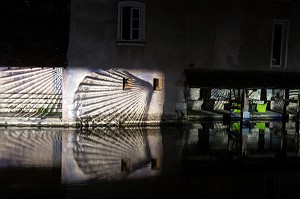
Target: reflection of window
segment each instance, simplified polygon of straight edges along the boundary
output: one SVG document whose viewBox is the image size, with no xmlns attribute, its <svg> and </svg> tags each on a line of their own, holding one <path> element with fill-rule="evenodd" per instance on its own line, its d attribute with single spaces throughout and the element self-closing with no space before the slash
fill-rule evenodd
<svg viewBox="0 0 300 199">
<path fill-rule="evenodd" d="M 130 159 L 122 159 L 121 162 L 121 171 L 129 171 L 130 170 L 130 166 L 131 162 Z"/>
<path fill-rule="evenodd" d="M 118 8 L 118 42 L 119 44 L 126 43 L 144 43 L 145 39 L 145 4 L 139 2 L 133 1 L 124 1 L 119 3 Z"/>
<path fill-rule="evenodd" d="M 130 78 L 123 78 L 123 89 L 125 90 L 126 89 L 130 89 L 132 85 L 132 79 Z"/>
<path fill-rule="evenodd" d="M 159 170 L 160 168 L 160 159 L 156 159 L 152 158 L 151 161 L 151 169 L 155 170 Z"/>
<path fill-rule="evenodd" d="M 161 91 L 162 89 L 162 79 L 160 78 L 153 78 L 153 90 L 156 90 Z"/>
<path fill-rule="evenodd" d="M 272 46 L 271 63 L 271 67 L 276 67 L 285 68 L 287 63 L 288 40 L 289 25 L 289 21 L 285 20 L 274 20 L 273 25 L 273 29 Z"/>
</svg>

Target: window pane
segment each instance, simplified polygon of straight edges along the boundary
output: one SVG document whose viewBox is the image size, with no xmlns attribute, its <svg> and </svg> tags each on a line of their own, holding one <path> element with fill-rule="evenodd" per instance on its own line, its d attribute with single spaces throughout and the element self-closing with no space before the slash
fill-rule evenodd
<svg viewBox="0 0 300 199">
<path fill-rule="evenodd" d="M 281 54 L 282 44 L 282 28 L 283 28 L 282 24 L 275 24 L 274 29 L 273 47 L 272 64 L 275 65 L 280 65 Z"/>
<path fill-rule="evenodd" d="M 122 12 L 122 39 L 123 39 L 127 40 L 130 39 L 130 16 L 131 12 L 130 7 L 123 7 Z"/>
<path fill-rule="evenodd" d="M 139 39 L 139 30 L 132 30 L 132 39 Z"/>
<path fill-rule="evenodd" d="M 139 20 L 138 19 L 134 19 L 132 22 L 132 28 L 139 28 Z"/>
<path fill-rule="evenodd" d="M 133 18 L 139 18 L 139 9 L 133 9 Z"/>
</svg>

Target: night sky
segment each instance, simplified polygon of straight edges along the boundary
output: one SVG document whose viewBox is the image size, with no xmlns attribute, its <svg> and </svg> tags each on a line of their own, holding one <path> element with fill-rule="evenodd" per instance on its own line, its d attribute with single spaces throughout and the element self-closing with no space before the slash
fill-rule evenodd
<svg viewBox="0 0 300 199">
<path fill-rule="evenodd" d="M 6 0 L 1 2 L 0 15 L 1 34 L 0 35 L 0 64 L 3 66 L 13 66 L 44 67 L 51 66 L 55 67 L 64 65 L 68 62 L 66 56 L 68 47 L 70 4 L 70 0 Z"/>
</svg>

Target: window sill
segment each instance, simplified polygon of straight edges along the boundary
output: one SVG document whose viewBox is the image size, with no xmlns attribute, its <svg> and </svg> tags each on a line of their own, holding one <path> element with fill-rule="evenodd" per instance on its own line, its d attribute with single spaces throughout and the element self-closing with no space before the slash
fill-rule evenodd
<svg viewBox="0 0 300 199">
<path fill-rule="evenodd" d="M 117 45 L 121 45 L 134 46 L 145 46 L 145 42 L 133 41 L 117 41 Z"/>
<path fill-rule="evenodd" d="M 285 66 L 277 65 L 271 65 L 271 68 L 286 69 L 286 67 Z"/>
</svg>

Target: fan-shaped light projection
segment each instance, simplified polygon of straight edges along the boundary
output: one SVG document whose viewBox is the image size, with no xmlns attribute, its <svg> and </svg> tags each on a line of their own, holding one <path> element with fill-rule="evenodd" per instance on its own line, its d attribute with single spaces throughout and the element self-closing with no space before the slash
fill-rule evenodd
<svg viewBox="0 0 300 199">
<path fill-rule="evenodd" d="M 229 99 L 230 91 L 229 89 L 212 89 L 211 92 L 211 97 L 212 99 L 221 100 L 227 100 Z"/>
<path fill-rule="evenodd" d="M 74 100 L 76 114 L 77 118 L 81 119 L 92 118 L 96 123 L 139 123 L 145 119 L 145 113 L 147 112 L 152 95 L 152 88 L 151 84 L 133 75 L 126 71 L 116 69 L 112 69 L 107 71 L 93 72 L 86 76 L 79 86 L 75 94 L 75 102 Z M 124 79 L 130 79 L 130 88 L 124 89 Z"/>
<path fill-rule="evenodd" d="M 289 99 L 291 99 L 298 100 L 300 92 L 300 89 L 290 89 L 289 92 Z"/>
<path fill-rule="evenodd" d="M 11 67 L 4 69 L 2 68 L 0 71 L 0 102 L 1 113 L 6 113 L 7 116 L 20 117 L 24 117 L 28 118 L 33 117 L 42 117 L 40 118 L 48 117 L 52 115 L 61 115 L 62 99 L 62 68 L 25 68 Z"/>
<path fill-rule="evenodd" d="M 224 104 L 227 103 L 230 98 L 230 90 L 228 89 L 212 89 L 211 92 L 211 99 L 215 99 L 216 100 L 214 105 L 214 109 L 218 109 L 220 110 L 224 109 Z"/>
<path fill-rule="evenodd" d="M 67 138 L 65 138 L 67 142 L 64 148 L 65 153 L 63 155 L 65 163 L 62 170 L 63 179 L 64 183 L 79 182 L 89 180 L 119 180 L 127 178 L 145 177 L 159 174 L 159 169 L 153 170 L 151 164 L 153 159 L 160 161 L 162 151 L 161 138 L 160 133 L 151 131 L 147 131 L 139 128 L 128 128 L 124 129 L 112 128 L 98 128 L 93 131 L 85 132 L 79 132 L 69 133 Z"/>
<path fill-rule="evenodd" d="M 46 167 L 61 167 L 61 134 L 60 130 L 48 129 L 41 130 L 37 129 L 0 129 L 0 167 Z"/>
</svg>

